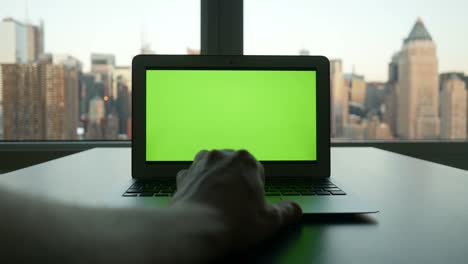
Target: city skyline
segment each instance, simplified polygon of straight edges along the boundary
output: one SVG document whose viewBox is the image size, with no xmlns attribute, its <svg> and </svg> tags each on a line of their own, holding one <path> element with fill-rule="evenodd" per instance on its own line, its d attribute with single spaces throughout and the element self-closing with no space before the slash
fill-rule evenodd
<svg viewBox="0 0 468 264">
<path fill-rule="evenodd" d="M 89 55 L 90 67 L 83 69 L 82 62 L 72 54 L 63 54 L 45 49 L 48 24 L 20 23 L 17 18 L 7 18 L 0 21 L 0 35 L 5 41 L 1 42 L 0 57 L 0 123 L 4 124 L 0 134 L 7 139 L 75 139 L 131 139 L 131 66 L 119 64 L 112 52 L 97 52 L 93 50 Z M 468 77 L 458 69 L 450 72 L 441 71 L 437 40 L 426 26 L 422 19 L 418 17 L 407 35 L 402 39 L 400 48 L 392 52 L 386 60 L 386 80 L 380 83 L 368 78 L 353 66 L 350 71 L 346 69 L 342 58 L 330 59 L 330 77 L 332 105 L 332 138 L 352 140 L 367 139 L 467 139 L 467 89 Z M 142 33 L 141 53 L 152 53 L 153 49 Z M 185 46 L 184 54 L 198 54 L 199 50 Z M 302 47 L 293 55 L 307 55 L 312 52 Z M 63 106 L 71 108 L 64 111 Z"/>
<path fill-rule="evenodd" d="M 459 71 L 468 72 L 468 39 L 457 32 L 456 28 L 464 24 L 468 24 L 468 19 L 462 12 L 464 6 L 468 7 L 468 3 L 459 1 L 431 2 L 414 1 L 407 3 L 400 0 L 389 3 L 364 0 L 358 7 L 345 2 L 339 4 L 339 8 L 332 9 L 331 4 L 321 1 L 294 1 L 295 5 L 287 4 L 284 0 L 270 1 L 256 1 L 244 0 L 244 54 L 298 54 L 301 49 L 307 49 L 312 54 L 323 54 L 331 59 L 338 58 L 343 61 L 343 72 L 350 72 L 353 67 L 369 81 L 387 81 L 387 69 L 388 59 L 393 53 L 401 48 L 401 40 L 406 37 L 412 25 L 420 15 L 437 43 L 439 63 L 439 72 Z M 83 62 L 85 72 L 89 71 L 91 53 L 111 53 L 116 55 L 116 65 L 130 65 L 132 56 L 138 53 L 143 42 L 150 43 L 152 49 L 158 53 L 174 53 L 185 54 L 188 48 L 199 49 L 200 35 L 199 29 L 200 13 L 199 1 L 138 1 L 131 6 L 124 2 L 101 1 L 97 2 L 83 1 L 78 4 L 64 1 L 52 5 L 46 1 L 29 1 L 27 16 L 25 9 L 26 2 L 9 2 L 1 0 L 0 18 L 10 16 L 24 22 L 28 15 L 30 23 L 39 24 L 39 19 L 43 18 L 46 26 L 46 52 L 71 54 Z M 327 27 L 323 27 L 319 21 L 327 21 Z M 283 14 L 279 25 L 276 18 Z M 171 25 L 166 27 L 152 25 Z M 64 23 L 68 19 L 71 23 Z"/>
</svg>

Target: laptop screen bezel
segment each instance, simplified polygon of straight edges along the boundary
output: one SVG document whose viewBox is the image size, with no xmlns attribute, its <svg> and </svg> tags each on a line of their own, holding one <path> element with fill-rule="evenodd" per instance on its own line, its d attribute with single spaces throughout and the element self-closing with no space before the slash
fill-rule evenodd
<svg viewBox="0 0 468 264">
<path fill-rule="evenodd" d="M 330 100 L 329 62 L 327 58 L 320 56 L 238 56 L 190 55 L 137 55 L 132 62 L 132 177 L 138 179 L 150 179 L 156 177 L 175 177 L 178 171 L 189 167 L 192 161 L 146 161 L 146 70 L 165 70 L 175 69 L 194 70 L 214 69 L 225 70 L 312 70 L 316 71 L 316 145 L 317 155 L 315 161 L 262 161 L 267 177 L 286 177 L 290 176 L 299 177 L 328 177 L 330 173 Z"/>
</svg>

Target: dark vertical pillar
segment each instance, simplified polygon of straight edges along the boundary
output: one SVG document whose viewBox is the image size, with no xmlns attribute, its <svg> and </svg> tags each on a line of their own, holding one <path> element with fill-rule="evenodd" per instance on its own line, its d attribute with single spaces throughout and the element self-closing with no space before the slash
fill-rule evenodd
<svg viewBox="0 0 468 264">
<path fill-rule="evenodd" d="M 201 0 L 201 55 L 243 55 L 243 0 Z"/>
</svg>

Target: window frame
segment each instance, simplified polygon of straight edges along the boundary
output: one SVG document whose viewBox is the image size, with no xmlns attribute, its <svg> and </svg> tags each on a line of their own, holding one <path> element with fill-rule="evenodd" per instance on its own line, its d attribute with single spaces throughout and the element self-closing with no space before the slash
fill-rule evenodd
<svg viewBox="0 0 468 264">
<path fill-rule="evenodd" d="M 243 26 L 243 0 L 200 0 L 201 8 L 200 30 L 201 54 L 230 55 L 243 55 Z M 106 141 L 0 141 L 0 173 L 32 165 L 97 147 L 131 147 L 131 141 Z M 332 139 L 331 147 L 374 147 L 402 154 L 448 165 L 468 170 L 468 159 L 468 141 L 417 141 L 413 140 L 403 141 L 373 141 L 368 140 L 339 142 Z"/>
</svg>

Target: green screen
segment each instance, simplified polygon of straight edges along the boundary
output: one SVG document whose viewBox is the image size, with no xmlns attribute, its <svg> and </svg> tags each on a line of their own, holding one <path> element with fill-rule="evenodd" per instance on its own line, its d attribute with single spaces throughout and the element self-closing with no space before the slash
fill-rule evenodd
<svg viewBox="0 0 468 264">
<path fill-rule="evenodd" d="M 247 149 L 259 160 L 266 161 L 316 161 L 316 72 L 311 70 L 294 71 L 290 70 L 279 71 L 259 70 L 146 70 L 146 161 L 191 161 L 199 150 L 224 149 Z"/>
</svg>

